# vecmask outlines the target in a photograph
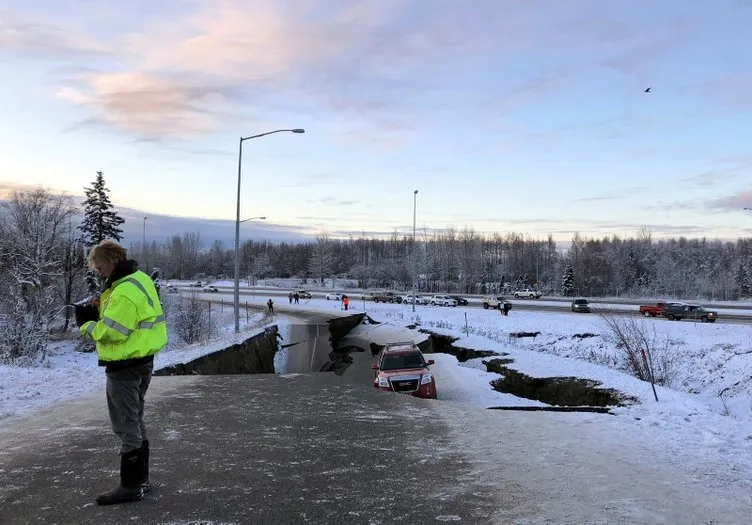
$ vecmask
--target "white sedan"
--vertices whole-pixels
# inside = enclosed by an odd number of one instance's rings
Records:
[[[342,301],[343,297],[343,293],[328,293],[325,295],[325,299],[327,300]]]
[[[423,305],[428,304],[428,299],[425,297],[420,295],[416,295],[414,299],[415,300],[415,304],[419,305]],[[402,304],[413,304],[413,296],[409,294],[401,297]]]
[[[434,295],[430,300],[430,304],[432,305],[445,306],[450,307],[448,306],[457,307],[457,301],[453,298],[449,296],[445,295]]]
[[[218,292],[218,287],[208,285],[203,287],[203,291],[206,292],[210,292],[214,293]]]

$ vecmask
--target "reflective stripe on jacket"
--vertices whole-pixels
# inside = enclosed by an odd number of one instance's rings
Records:
[[[89,321],[80,327],[80,332],[95,341],[100,361],[110,362],[151,356],[155,354],[167,344],[167,331],[165,317],[156,289],[150,277],[142,271],[137,271],[114,282],[101,296],[99,322]]]

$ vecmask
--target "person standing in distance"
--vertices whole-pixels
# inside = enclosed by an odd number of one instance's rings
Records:
[[[126,249],[114,241],[106,240],[93,247],[88,256],[88,265],[106,279],[105,289],[100,298],[91,302],[99,311],[96,319],[80,319],[86,309],[76,310],[81,335],[95,340],[100,367],[104,365],[107,378],[106,389],[107,403],[112,430],[121,440],[120,483],[114,490],[95,497],[98,504],[107,505],[140,500],[151,487],[149,479],[149,446],[144,419],[144,400],[152,376],[154,355],[167,344],[167,330],[164,312],[152,279],[138,268],[137,261],[128,259]]]

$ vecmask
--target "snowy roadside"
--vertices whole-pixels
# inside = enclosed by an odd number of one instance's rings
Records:
[[[97,353],[82,353],[75,350],[78,339],[77,333],[72,331],[64,339],[49,342],[47,359],[39,366],[25,367],[0,364],[0,426],[9,418],[27,417],[44,408],[97,391],[104,390],[106,382],[104,369],[98,366]],[[217,318],[217,334],[209,342],[186,345],[171,340],[166,348],[155,356],[155,369],[190,361],[199,357],[225,348],[263,331],[265,319],[262,313],[253,313],[247,320],[243,318],[241,334],[234,334],[231,312],[227,310]]]
[[[601,381],[603,388],[612,388],[639,399],[641,403],[612,410],[622,423],[621,430],[636,435],[652,448],[665,451],[662,460],[675,463],[678,457],[697,459],[697,475],[702,477],[702,465],[712,465],[713,472],[723,472],[723,478],[711,482],[752,482],[752,421],[749,404],[752,374],[752,356],[743,353],[731,359],[717,357],[720,350],[733,353],[747,348],[752,328],[745,326],[721,327],[688,323],[659,323],[656,327],[666,329],[660,333],[675,342],[677,389],[656,386],[659,401],[655,401],[649,384],[619,370],[582,359],[594,355],[614,355],[616,350],[606,337],[572,338],[572,334],[587,333],[603,334],[602,320],[595,316],[568,315],[522,312],[503,318],[496,312],[474,312],[468,323],[469,337],[465,333],[464,313],[450,309],[418,313],[417,319],[407,312],[385,306],[368,312],[374,320],[405,325],[417,320],[425,329],[458,338],[453,345],[469,349],[494,351],[514,360],[508,367],[533,377],[576,377]],[[453,356],[439,354],[433,356],[439,399],[485,408],[493,406],[521,406],[541,403],[494,391],[488,382],[500,376],[487,372],[481,358],[459,363]],[[729,381],[737,383],[737,389],[723,403],[712,388]],[[508,338],[508,332],[545,330],[535,340]],[[600,416],[587,416],[597,421]]]

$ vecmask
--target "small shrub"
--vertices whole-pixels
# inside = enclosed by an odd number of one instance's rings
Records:
[[[663,338],[659,337],[653,324],[638,318],[601,314],[609,331],[608,337],[618,350],[620,359],[620,367],[626,370],[642,380],[648,381],[652,379],[655,383],[668,386],[673,380],[676,368],[674,356],[671,351],[671,344],[668,337]]]
[[[11,293],[2,304],[0,316],[0,363],[25,365],[44,361],[46,356],[49,332],[50,318],[38,307],[30,306],[24,298]]]
[[[195,293],[187,297],[183,296],[166,301],[164,305],[168,323],[168,330],[186,344],[191,344],[208,340],[216,333],[216,322],[212,318],[212,313],[208,302],[199,300]]]

